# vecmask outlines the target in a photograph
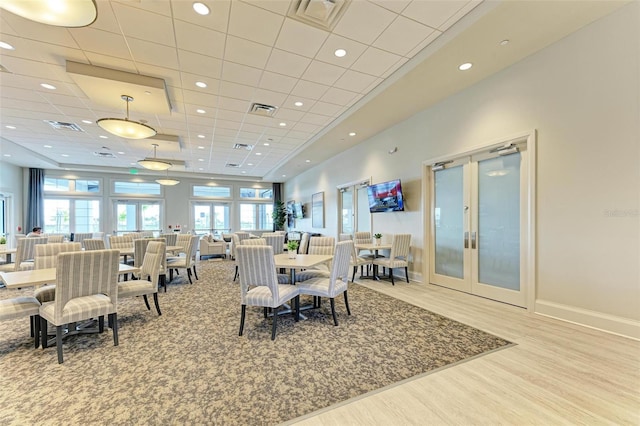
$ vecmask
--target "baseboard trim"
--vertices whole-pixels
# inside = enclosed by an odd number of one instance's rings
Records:
[[[640,321],[636,321],[595,311],[588,310],[543,300],[537,300],[535,304],[535,313],[587,327],[618,335],[636,340],[640,340]]]

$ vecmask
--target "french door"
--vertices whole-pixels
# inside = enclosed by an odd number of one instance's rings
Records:
[[[229,233],[231,228],[230,223],[230,207],[228,203],[194,202],[192,205],[193,230],[198,234],[212,233],[218,237],[223,233]]]
[[[340,195],[339,194],[340,224],[339,233],[352,234],[356,232],[370,231],[371,227],[371,215],[369,211],[367,192],[368,180],[364,180],[357,183],[352,183],[339,187]]]
[[[529,207],[528,163],[527,144],[510,144],[486,151],[437,163],[431,166],[431,255],[430,282],[447,287],[519,306],[526,306],[527,283],[525,269],[528,248],[527,229]]]
[[[142,200],[138,201],[130,200],[119,200],[114,203],[116,231],[118,233],[122,233],[140,231],[145,231],[162,232],[161,222],[161,201],[152,201]]]

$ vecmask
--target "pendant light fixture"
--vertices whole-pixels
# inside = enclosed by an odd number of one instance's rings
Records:
[[[97,17],[97,8],[94,0],[68,0],[46,1],[24,0],[2,0],[0,3],[1,8],[27,19],[44,24],[63,27],[84,27],[93,23]]]
[[[158,144],[153,144],[153,158],[146,158],[137,162],[141,167],[151,170],[158,171],[162,171],[167,170],[172,167],[171,163],[166,161],[160,160],[156,158],[156,151]]]
[[[167,186],[172,186],[176,185],[180,183],[180,181],[176,179],[169,178],[168,171],[168,169],[166,173],[166,178],[157,179],[154,181],[160,184],[160,185]]]
[[[142,139],[154,136],[157,134],[156,130],[149,126],[140,122],[129,120],[129,103],[133,102],[134,98],[127,95],[121,95],[121,97],[126,103],[126,118],[122,119],[116,118],[105,118],[97,120],[98,125],[105,130],[117,136],[129,139]]]

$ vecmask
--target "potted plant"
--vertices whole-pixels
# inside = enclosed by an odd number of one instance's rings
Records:
[[[1,238],[0,236],[0,250],[6,250],[6,244],[7,242],[6,237],[2,236]]]
[[[296,257],[297,251],[299,244],[297,240],[289,240],[287,244],[288,257],[292,259]]]
[[[275,230],[284,230],[284,225],[287,219],[287,209],[285,203],[281,201],[276,201],[275,204],[274,209],[272,213],[272,217]]]
[[[382,235],[383,234],[377,233],[373,235],[374,239],[374,243],[377,245],[381,245],[381,241]]]

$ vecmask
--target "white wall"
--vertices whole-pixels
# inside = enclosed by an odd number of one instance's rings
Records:
[[[640,2],[632,3],[511,67],[377,135],[346,152],[286,182],[286,199],[309,201],[313,192],[325,191],[327,228],[318,232],[337,235],[337,210],[336,185],[371,176],[374,183],[400,177],[407,194],[408,212],[373,215],[373,231],[387,233],[411,232],[413,251],[412,277],[419,277],[422,271],[423,225],[421,186],[421,163],[425,160],[459,152],[517,133],[534,129],[538,130],[537,185],[537,274],[535,311],[631,336],[640,337],[640,29]],[[398,146],[398,153],[389,156],[388,149]],[[310,221],[299,228],[310,229]]]
[[[0,159],[0,193],[11,198],[11,202],[10,211],[7,212],[7,232],[12,235],[19,232],[16,227],[20,226],[23,230],[20,233],[24,232],[24,224],[23,203],[26,198],[26,193],[24,196],[23,177],[23,173],[22,168],[2,161]],[[10,235],[7,243],[13,246],[14,242]]]

